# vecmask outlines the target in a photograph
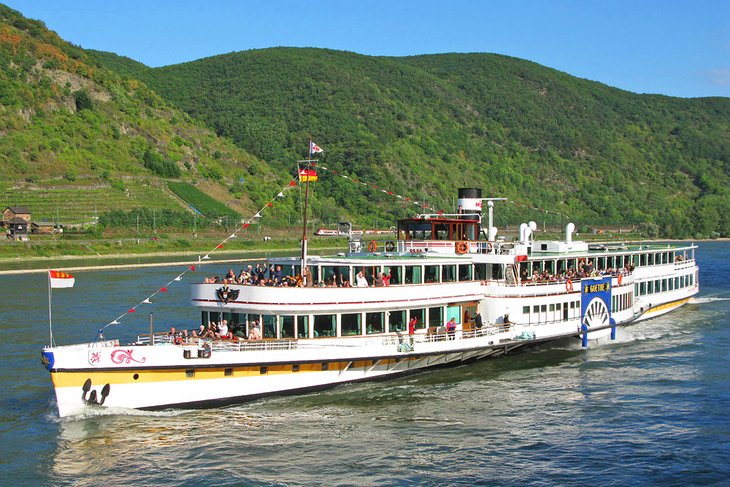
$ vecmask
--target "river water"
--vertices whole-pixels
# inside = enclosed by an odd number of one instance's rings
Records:
[[[730,242],[707,242],[699,247],[701,293],[692,303],[671,314],[619,330],[618,341],[581,350],[578,341],[553,344],[496,359],[381,382],[347,385],[309,395],[269,398],[229,408],[199,411],[138,412],[60,420],[57,416],[50,380],[39,359],[41,347],[48,343],[47,281],[44,274],[0,276],[0,335],[3,344],[0,365],[0,478],[5,485],[374,485],[410,484],[591,485],[726,485],[730,476],[730,257]],[[61,344],[92,340],[97,330],[183,271],[184,267],[75,272],[76,287],[53,291],[54,339]],[[198,314],[189,306],[188,273],[182,282],[171,285],[168,294],[153,299],[154,318],[158,329],[172,325],[192,327]],[[107,337],[119,337],[123,342],[148,329],[147,312],[125,318],[120,326],[108,330]],[[198,270],[195,281],[205,273],[223,273],[219,268]]]

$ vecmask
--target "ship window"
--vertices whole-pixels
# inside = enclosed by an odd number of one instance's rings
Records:
[[[416,329],[423,329],[426,327],[425,314],[425,310],[421,308],[422,309],[416,309],[410,310],[410,318],[416,317],[417,319]]]
[[[300,368],[300,365],[298,364],[293,364],[292,367],[292,372],[299,372]]]
[[[268,370],[266,366],[262,366],[261,368],[260,366],[260,374],[262,375],[267,374]]]
[[[442,276],[441,282],[452,282],[456,281],[456,265],[443,265],[441,274]]]
[[[392,285],[403,284],[402,273],[403,272],[402,267],[398,266],[385,266],[384,271],[386,275],[390,274],[390,284]]]
[[[405,284],[418,284],[422,283],[422,270],[421,266],[406,266],[405,271]]]
[[[428,315],[428,326],[442,326],[444,323],[442,316],[442,307],[435,307],[433,308],[429,308]]]
[[[459,276],[459,281],[468,281],[472,279],[472,266],[469,264],[460,264],[458,267]]]
[[[529,315],[530,311],[530,307],[528,306],[523,306],[523,307],[522,311],[523,315]]]
[[[541,312],[546,313],[547,311],[547,305],[541,305]]]
[[[347,266],[322,266],[322,280],[328,285],[340,285],[343,279],[353,282],[350,275],[350,268]]]
[[[492,264],[491,269],[492,273],[490,279],[499,280],[504,278],[503,270],[503,266],[500,264]],[[478,272],[480,271],[482,265],[485,267],[484,271],[484,277],[480,277],[483,275],[481,273],[477,274],[479,279],[487,279],[490,277],[486,276],[486,264],[481,264],[477,264],[475,267]]]
[[[647,264],[647,255],[645,254],[641,254],[639,257],[639,266],[646,266]]]
[[[225,368],[224,371],[224,376],[233,376],[233,369],[231,368]]]
[[[336,315],[332,314],[326,315],[314,315],[314,337],[329,337],[336,336]]]
[[[186,377],[191,378],[195,376],[195,372],[194,369],[186,369]]]
[[[488,278],[487,273],[487,264],[475,264],[473,267],[473,280],[485,280]],[[498,269],[501,266],[497,265]]]
[[[643,282],[640,283],[639,295],[641,296],[646,295],[647,291],[647,283]]]
[[[439,276],[439,270],[437,265],[426,265],[424,275],[424,283],[431,283],[438,282]]]
[[[342,336],[349,336],[360,335],[362,334],[361,321],[361,316],[360,312],[355,314],[345,314],[341,315],[341,330]]]
[[[539,313],[539,305],[534,305],[533,308],[533,313]]]
[[[276,315],[262,315],[263,331],[263,338],[276,338]]]
[[[375,334],[384,332],[384,312],[372,312],[370,313],[366,313],[366,328],[367,334]]]
[[[325,371],[329,369],[329,363],[325,362],[321,364],[321,370]]]
[[[294,316],[279,316],[280,330],[280,338],[293,338],[295,335],[295,320]]]
[[[554,312],[555,310],[555,306],[554,304],[550,304],[549,306],[549,310],[550,312]]]
[[[308,316],[304,315],[304,316],[296,316],[297,326],[297,337],[302,338],[309,338],[309,325]]]
[[[389,314],[389,332],[400,331],[406,331],[406,322],[405,318],[406,312],[398,310],[400,311],[391,311]]]

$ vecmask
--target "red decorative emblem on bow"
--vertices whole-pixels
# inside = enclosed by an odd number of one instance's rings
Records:
[[[127,350],[114,350],[111,354],[111,361],[116,364],[120,364],[124,363],[129,364],[132,362],[140,363],[140,364],[145,362],[147,358],[142,358],[140,361],[132,357],[133,349]]]

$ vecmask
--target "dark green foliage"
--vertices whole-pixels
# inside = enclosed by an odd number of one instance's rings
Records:
[[[176,182],[169,182],[167,187],[179,197],[193,210],[211,219],[223,217],[231,217],[235,221],[240,220],[241,216],[237,213],[211,197],[192,186],[186,183]]]
[[[152,149],[148,149],[143,156],[144,166],[149,169],[154,173],[160,176],[168,178],[178,178],[180,175],[180,169],[175,163],[167,159],[165,159],[158,153]]]
[[[253,211],[266,203],[294,172],[294,161],[305,157],[310,137],[325,149],[320,165],[440,209],[453,209],[456,187],[483,187],[486,196],[506,196],[516,204],[498,204],[497,226],[529,220],[563,224],[569,219],[588,227],[610,224],[645,225],[646,232],[660,236],[687,237],[730,236],[730,100],[723,98],[687,99],[633,94],[517,59],[489,54],[451,54],[397,58],[373,57],[329,50],[280,48],[233,53],[155,70],[118,55],[84,50],[63,41],[40,22],[23,18],[18,12],[0,5],[0,167],[6,182],[64,177],[78,184],[95,177],[114,185],[102,195],[124,206],[130,178],[149,177],[148,169],[158,176],[217,182],[217,195],[227,192]],[[321,171],[311,202],[313,224],[351,220],[358,226],[389,226],[392,220],[421,210],[394,197]],[[302,192],[290,191],[266,216],[267,224],[287,226],[298,218]],[[193,194],[201,193],[188,184],[179,197],[215,218],[232,211],[220,202],[216,209]],[[175,204],[169,195],[157,194],[148,204]],[[72,86],[87,87],[74,92]]]
[[[87,90],[81,90],[74,93],[75,104],[77,111],[79,111],[93,108],[93,103],[90,95]]]
[[[188,212],[166,209],[158,210],[146,208],[136,208],[129,211],[113,210],[102,213],[99,217],[99,225],[105,228],[150,229],[161,229],[165,228],[184,229],[202,228],[210,226],[212,223],[206,218],[194,215]]]
[[[163,96],[282,171],[292,171],[292,161],[304,157],[310,136],[325,149],[323,165],[445,210],[451,208],[457,186],[481,186],[488,195],[505,196],[519,204],[499,206],[498,224],[532,219],[560,224],[565,220],[560,214],[589,225],[654,223],[663,236],[708,236],[710,231],[730,236],[730,228],[721,215],[730,213],[730,99],[686,99],[634,94],[571,76],[524,60],[489,54],[451,54],[396,58],[371,57],[321,49],[276,48],[227,54],[178,65],[140,71],[138,75]],[[393,200],[326,175],[317,184],[317,193],[333,200],[342,213],[359,215],[360,224],[372,225],[412,211]],[[550,209],[551,213],[531,210],[527,207]],[[718,196],[702,204],[705,196]]]

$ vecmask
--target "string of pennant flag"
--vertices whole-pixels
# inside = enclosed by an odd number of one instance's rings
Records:
[[[141,306],[147,304],[152,304],[152,299],[159,295],[164,294],[169,292],[169,288],[176,283],[182,281],[184,276],[190,272],[194,272],[207,261],[210,260],[210,255],[216,251],[223,248],[227,242],[237,237],[239,233],[249,228],[252,223],[263,216],[264,211],[268,208],[273,207],[275,202],[279,198],[284,198],[287,190],[297,186],[297,180],[302,177],[298,174],[295,178],[291,179],[286,186],[282,187],[279,192],[252,216],[242,222],[240,226],[228,236],[195,262],[188,266],[185,270],[168,282],[153,292],[144,299],[101,328],[98,332],[100,340],[103,336],[104,330],[110,326],[120,324],[122,319],[131,314],[135,314]]]
[[[103,337],[104,330],[110,326],[120,324],[125,317],[136,312],[143,305],[152,303],[152,299],[159,295],[168,293],[171,286],[178,282],[182,281],[183,277],[190,272],[195,272],[199,266],[203,265],[205,261],[210,260],[210,255],[216,251],[223,248],[228,241],[237,237],[239,233],[250,227],[251,223],[262,217],[265,210],[273,206],[278,198],[284,198],[287,190],[297,186],[297,182],[314,182],[318,180],[317,170],[321,170],[354,183],[359,184],[397,199],[405,203],[417,206],[421,209],[442,215],[444,211],[435,209],[425,202],[415,200],[374,184],[347,175],[325,166],[318,165],[316,161],[307,161],[307,167],[299,168],[296,176],[289,181],[287,185],[281,188],[279,192],[253,215],[249,219],[243,220],[241,225],[233,232],[195,262],[188,266],[185,270],[168,282],[153,292],[144,299],[98,330],[99,339]],[[552,214],[567,218],[564,214],[558,212],[523,204],[510,199],[506,200],[513,205],[548,214]],[[310,155],[325,152],[311,140],[309,150]]]

